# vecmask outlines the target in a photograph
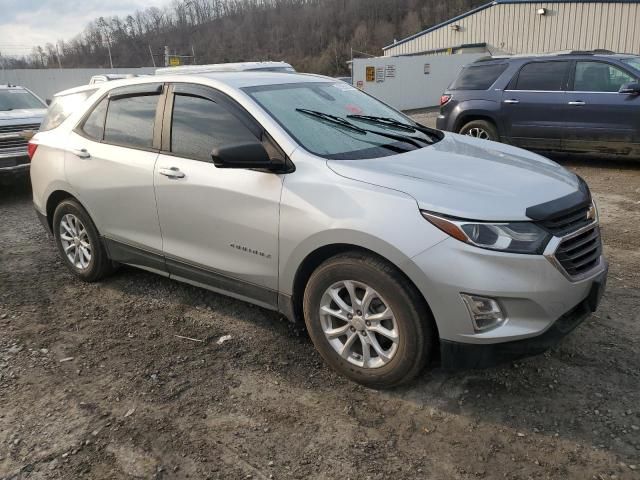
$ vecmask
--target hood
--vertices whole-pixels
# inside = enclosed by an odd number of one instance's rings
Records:
[[[551,201],[578,191],[580,182],[577,176],[554,162],[531,152],[503,144],[447,133],[443,140],[434,145],[402,154],[375,159],[355,160],[328,160],[328,165],[335,173],[348,178],[400,191],[414,197],[421,209],[467,219],[495,221],[518,220],[529,220],[525,212],[528,207]]]
[[[46,107],[41,109],[16,109],[8,111],[0,111],[0,126],[7,125],[12,125],[24,123],[30,124],[33,123],[40,123],[47,112]]]

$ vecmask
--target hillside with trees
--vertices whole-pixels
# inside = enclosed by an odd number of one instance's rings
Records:
[[[352,51],[380,55],[382,47],[481,4],[483,0],[193,0],[175,0],[163,8],[152,7],[134,12],[125,17],[100,17],[92,22],[72,40],[48,44],[35,48],[32,54],[20,59],[3,59],[6,68],[57,68],[60,63],[64,68],[85,67],[110,67],[109,50],[114,67],[152,66],[152,55],[158,67],[164,63],[163,50],[165,45],[169,46],[172,54],[189,55],[195,51],[196,64],[260,60],[284,60],[294,65],[298,70],[333,75],[345,74]]]

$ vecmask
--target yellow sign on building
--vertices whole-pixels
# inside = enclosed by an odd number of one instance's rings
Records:
[[[367,82],[371,82],[375,81],[376,75],[376,71],[375,67],[371,66],[367,66],[366,69],[366,80]]]
[[[180,66],[181,64],[181,58],[176,56],[170,56],[169,59],[169,66]]]

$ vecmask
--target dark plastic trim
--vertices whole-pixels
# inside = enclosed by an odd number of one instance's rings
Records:
[[[587,183],[579,176],[579,189],[575,192],[560,198],[533,206],[526,208],[525,215],[535,221],[544,221],[571,212],[572,210],[590,205],[591,201],[591,196]]]

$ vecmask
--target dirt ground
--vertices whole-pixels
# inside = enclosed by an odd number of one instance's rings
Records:
[[[62,264],[33,213],[29,188],[0,188],[0,478],[69,479],[171,478],[218,479],[264,478],[373,479],[640,479],[640,163],[559,159],[589,182],[600,206],[606,253],[612,263],[608,287],[601,309],[556,348],[542,356],[487,370],[446,372],[434,366],[411,385],[391,391],[373,391],[354,384],[329,371],[315,351],[302,327],[291,325],[272,312],[132,268],[124,268],[104,282],[88,285],[75,280]],[[232,338],[218,345],[218,339],[226,334]]]

